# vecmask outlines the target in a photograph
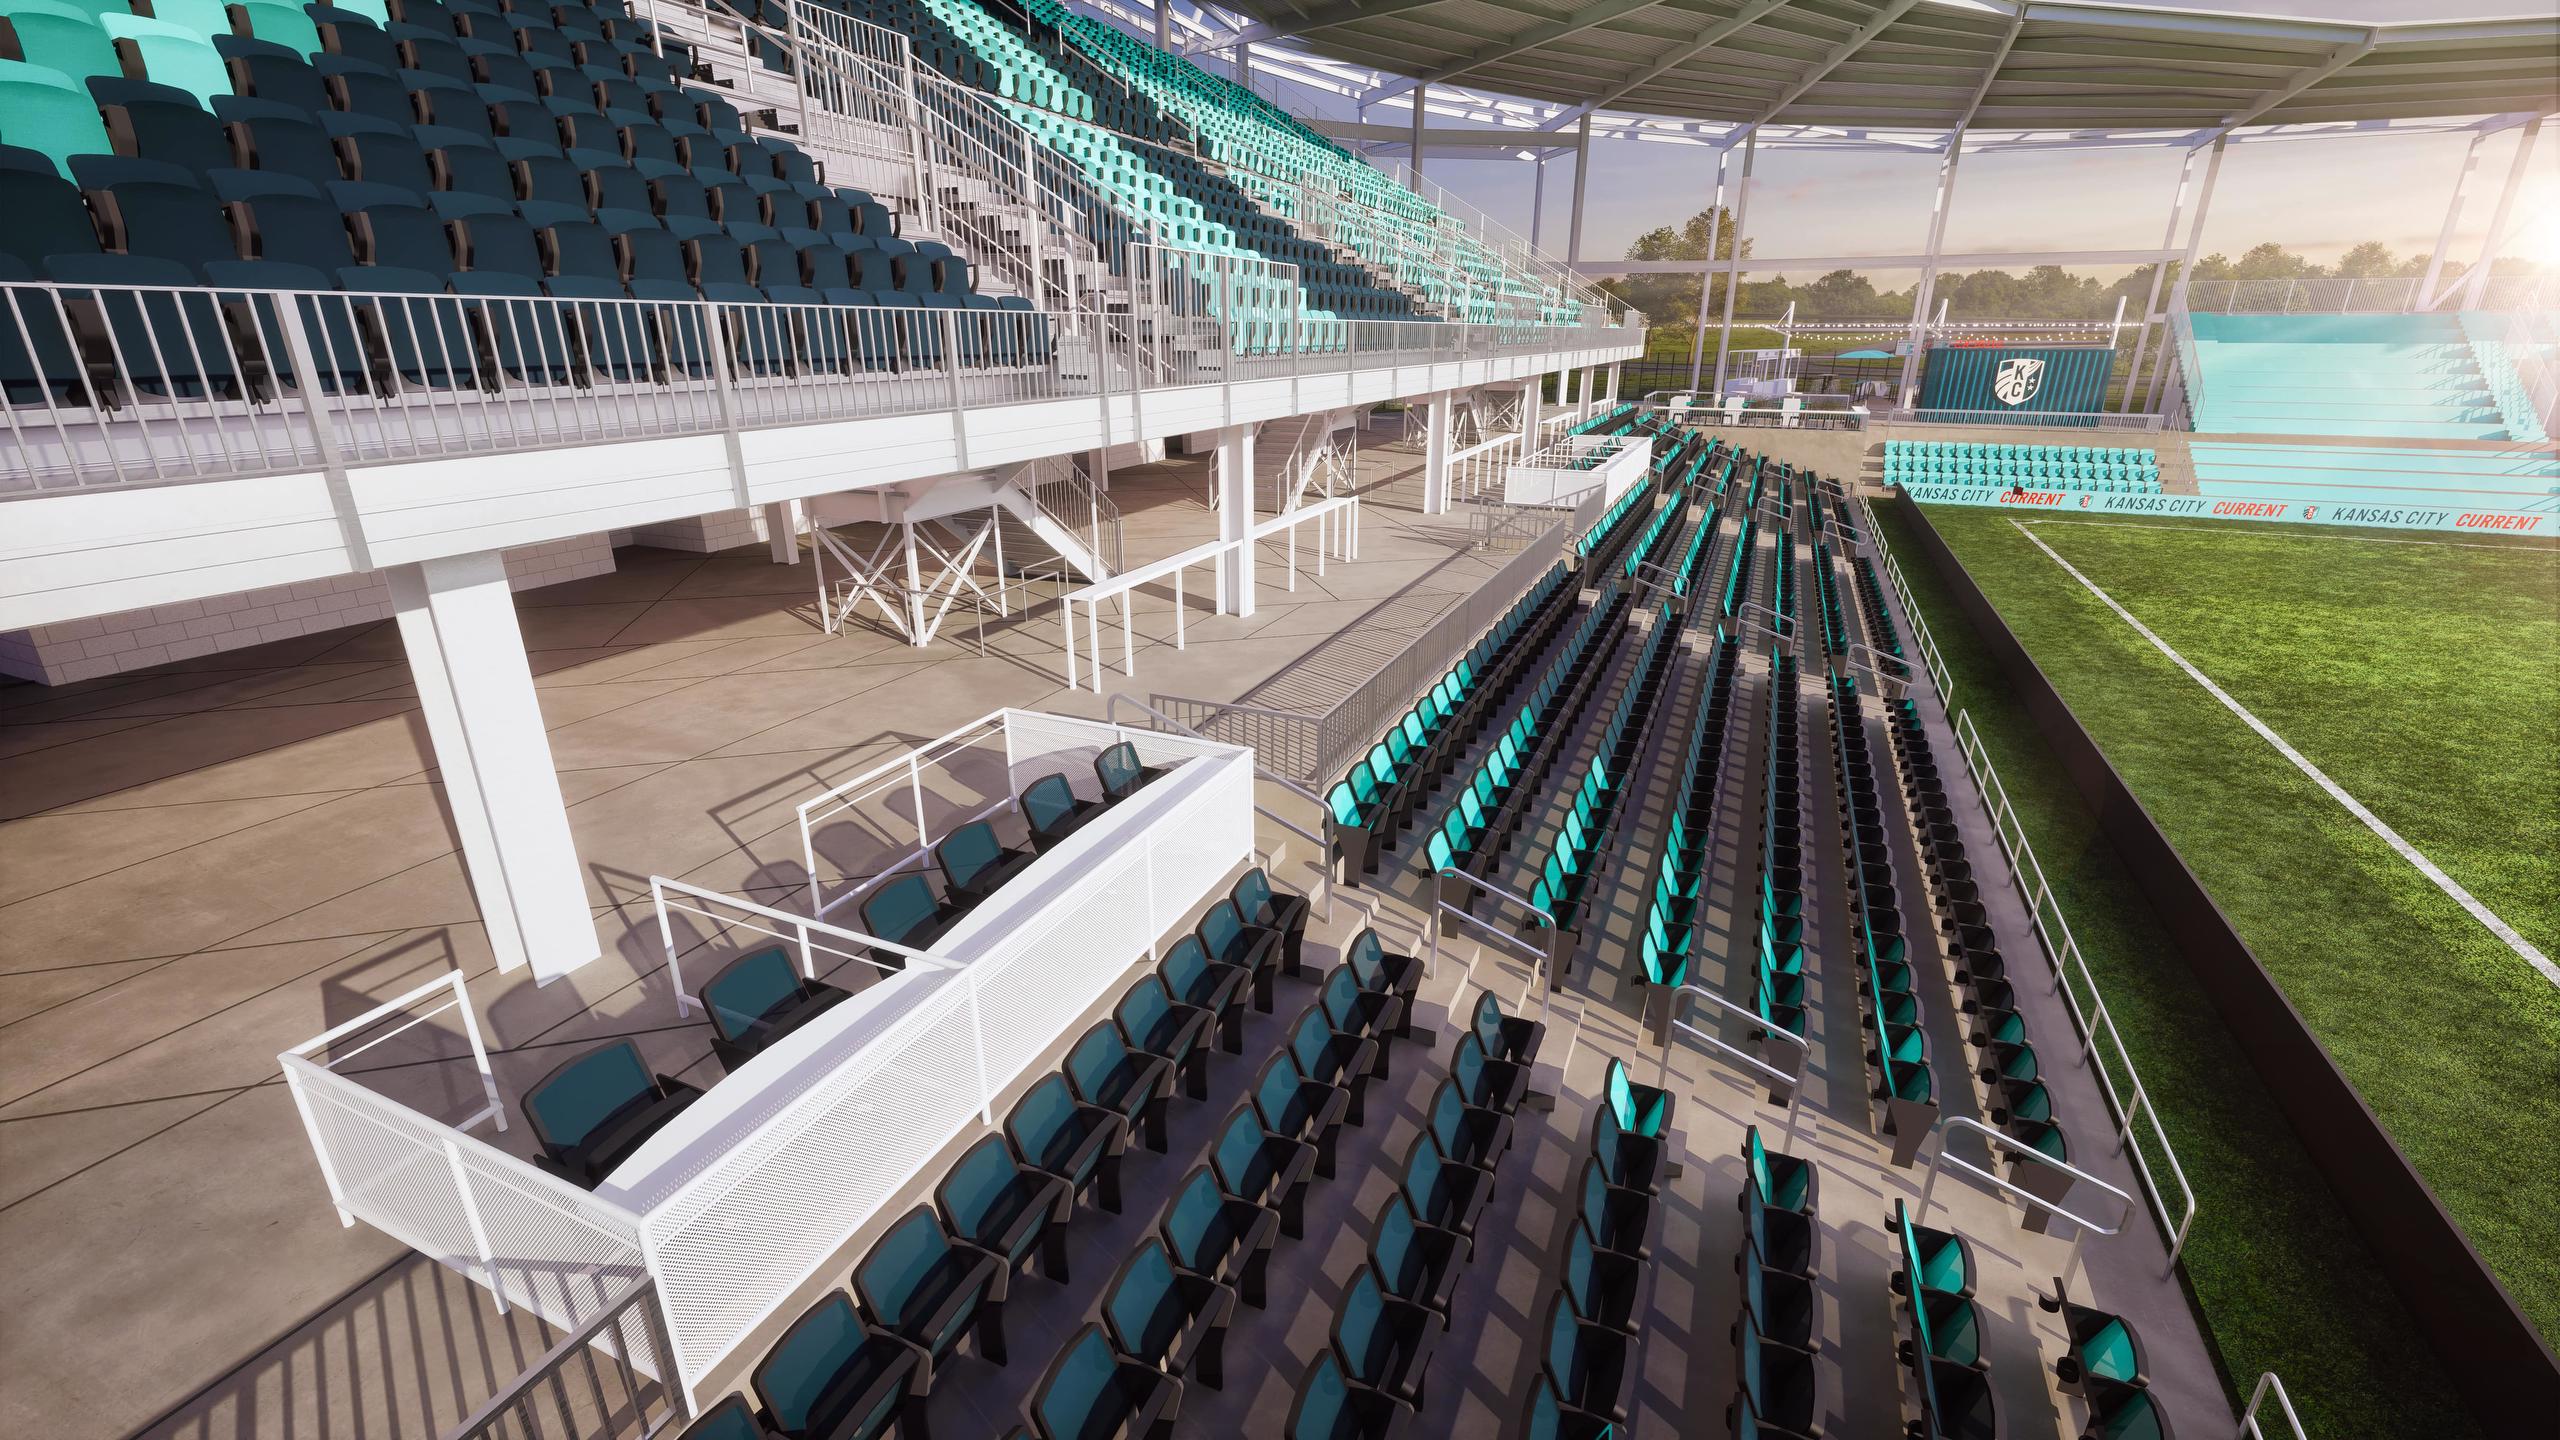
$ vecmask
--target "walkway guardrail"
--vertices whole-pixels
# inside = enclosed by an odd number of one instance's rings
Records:
[[[1697,985],[1681,985],[1673,994],[1673,1009],[1659,1054],[1655,1082],[1658,1088],[1667,1084],[1671,1030],[1684,1034],[1736,1065],[1757,1076],[1772,1088],[1771,1101],[1793,1117],[1809,1048],[1807,1038],[1770,1023],[1753,1010]],[[1694,1001],[1745,1021],[1755,1033],[1792,1050],[1793,1066],[1784,1070],[1727,1042],[1682,1018],[1681,1007]]]
[[[2079,1266],[2086,1235],[2115,1236],[2139,1203],[2132,1195],[2085,1170],[2044,1153],[1985,1124],[1963,1116],[1942,1116],[1937,1127],[1938,1147],[1929,1160],[1929,1172],[1912,1215],[1915,1222],[1926,1220],[1939,1172],[1948,1167],[1985,1182],[2044,1215],[2071,1223],[2074,1227],[2071,1264],[2063,1278],[2067,1284]],[[1949,1139],[1959,1132],[1979,1135],[1994,1151],[2049,1168],[2119,1200],[2123,1209],[2112,1224],[2101,1222],[2064,1207],[2059,1197],[2049,1198],[1950,1152]]]
[[[2367,278],[2307,277],[2254,279],[2191,279],[2181,289],[2185,309],[2196,314],[2386,314],[2435,309],[2461,282],[2449,287],[2431,303],[2423,291],[2424,277],[2392,276]],[[2539,309],[2545,288],[2539,275],[2490,276],[2476,310]]]
[[[2263,1372],[2253,1387],[2241,1419],[2241,1435],[2247,1440],[2269,1440],[2267,1433],[2261,1426],[2259,1419],[2262,1406],[2270,1396],[2289,1427],[2293,1440],[2307,1440],[2306,1433],[2278,1375],[2273,1372]]]
[[[1105,601],[1119,602],[1124,674],[1135,674],[1134,605],[1128,597],[1141,586],[1168,579],[1172,582],[1176,649],[1187,649],[1187,600],[1184,572],[1206,564],[1214,570],[1213,594],[1223,594],[1228,566],[1238,563],[1238,551],[1276,535],[1286,534],[1288,589],[1294,593],[1298,581],[1298,529],[1312,523],[1316,528],[1316,573],[1324,575],[1328,557],[1354,558],[1357,554],[1359,497],[1343,496],[1287,511],[1257,524],[1243,538],[1210,541],[1060,596],[1064,643],[1064,677],[1069,689],[1079,688],[1081,674],[1088,676],[1091,692],[1102,694],[1104,667],[1100,610]],[[1077,649],[1077,605],[1084,605],[1090,667],[1080,671]]]
[[[681,1389],[652,1378],[673,1373],[673,1352],[658,1305],[655,1282],[645,1276],[561,1338],[525,1370],[446,1435],[442,1440],[651,1440],[692,1418]],[[633,1336],[643,1338],[650,1347],[645,1357],[634,1357],[626,1347]]]

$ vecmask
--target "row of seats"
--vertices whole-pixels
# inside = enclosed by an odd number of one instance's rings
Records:
[[[1707,863],[1714,843],[1713,820],[1737,667],[1738,647],[1729,639],[1718,639],[1706,684],[1681,747],[1682,768],[1668,795],[1670,807],[1637,952],[1644,985],[1675,990],[1690,983],[1692,963],[1698,955]],[[1669,998],[1663,998],[1659,1013],[1668,1015]]]
[[[1610,549],[1622,524],[1640,508],[1649,505],[1654,491],[1654,474],[1649,471],[1610,505],[1588,530],[1576,540],[1576,555],[1587,557]]]
[[[2155,450],[2146,449],[1974,442],[1887,441],[1884,456],[1884,480],[1896,486],[1926,483],[1973,485],[2025,484],[2110,493],[2161,493],[2160,472]]]
[[[1827,542],[1818,539],[1813,546],[1813,572],[1820,623],[1820,636],[1825,655],[1837,660],[1848,655],[1851,638],[1845,611],[1842,605],[1831,550]]]
[[[1900,1363],[1915,1374],[1920,1419],[1910,1432],[1921,1440],[1952,1440],[2000,1434],[1995,1394],[1982,1353],[1982,1317],[1974,1301],[1974,1266],[1970,1247],[1960,1236],[1916,1225],[1903,1202],[1898,1199],[1888,1224],[1897,1246],[1899,1268],[1888,1278],[1905,1334],[1897,1349]]]
[[[1607,1436],[1632,1421],[1639,1368],[1636,1351],[1650,1250],[1642,1243],[1669,1171],[1673,1098],[1669,1091],[1633,1082],[1623,1061],[1612,1057],[1594,1118],[1589,1151],[1582,1164],[1586,1193],[1596,1182],[1607,1210],[1617,1211],[1605,1244],[1584,1214],[1575,1218],[1555,1297],[1546,1305],[1541,1380],[1554,1391],[1570,1434]]]
[[[1544,857],[1532,871],[1526,898],[1545,918],[1529,917],[1524,930],[1548,929],[1550,989],[1560,989],[1579,940],[1589,884],[1621,810],[1625,781],[1650,739],[1647,723],[1665,688],[1677,649],[1677,609],[1666,601],[1657,614],[1627,685],[1595,738],[1592,757],[1570,792],[1569,807]]]
[[[1756,541],[1759,529],[1758,522],[1747,510],[1738,530],[1736,547],[1727,565],[1725,582],[1720,590],[1717,616],[1722,623],[1735,621],[1749,594],[1756,560]],[[1782,582],[1785,567],[1781,566]]]
[[[1718,520],[1723,487],[1720,479],[1712,486],[1702,483],[1700,478],[1710,464],[1718,463],[1713,446],[1695,461],[1687,488],[1691,494],[1706,500],[1707,508],[1703,522],[1694,528],[1678,562],[1673,567],[1672,594],[1688,598],[1698,575],[1713,568],[1711,559],[1719,534]],[[1730,469],[1731,456],[1722,458],[1720,474]]]
[[[1758,902],[1754,938],[1753,1008],[1765,1023],[1801,1038],[1807,1034],[1807,996],[1803,972],[1804,880],[1802,841],[1802,794],[1799,753],[1798,665],[1791,649],[1773,650],[1767,723],[1769,736],[1759,850]]]
[[[1818,1433],[1817,1418],[1821,1413],[1814,1353],[1823,1339],[1818,1332],[1818,1172],[1805,1160],[1766,1149],[1756,1126],[1746,1128],[1743,1154],[1745,1173],[1737,1204],[1744,1217],[1744,1238],[1735,1259],[1743,1307],[1730,1333],[1736,1349],[1737,1391],[1726,1412],[1733,1433],[1759,1440],[1807,1440]]]
[[[1849,881],[1853,939],[1857,950],[1857,984],[1864,1001],[1859,1023],[1869,1039],[1865,1058],[1876,1079],[1871,1095],[1886,1105],[1885,1131],[1896,1136],[1895,1164],[1910,1164],[1926,1131],[1935,1125],[1938,1101],[1912,963],[1907,953],[1875,772],[1867,741],[1861,694],[1853,677],[1834,676],[1827,695],[1845,871]]]
[[[1489,856],[1495,847],[1484,843],[1490,834],[1497,844],[1507,842],[1507,834],[1494,831],[1505,801],[1540,744],[1552,736],[1556,719],[1550,708],[1610,647],[1593,643],[1606,630],[1614,641],[1617,620],[1628,600],[1624,592],[1612,588],[1568,634],[1482,760],[1463,776],[1454,801],[1426,836],[1426,857],[1432,873],[1445,875],[1473,868],[1469,863],[1482,847]]]
[[[1525,667],[1572,610],[1571,572],[1561,561],[1524,592],[1372,747],[1326,795],[1327,846],[1333,873],[1344,884],[1377,870],[1383,848],[1409,817],[1516,685]]]
[[[1302,1379],[1282,1432],[1292,1440],[1383,1440],[1408,1425],[1424,1398],[1429,1363],[1452,1320],[1455,1289],[1474,1253],[1481,1220],[1491,1200],[1499,1163],[1511,1146],[1516,1119],[1545,1030],[1541,1022],[1506,1016],[1490,992],[1480,992],[1476,1010],[1458,1042],[1449,1075],[1434,1089],[1425,1124],[1411,1143],[1395,1184],[1377,1218],[1365,1262],[1353,1274],[1327,1340]]]
[[[1862,551],[1853,551],[1849,557],[1853,583],[1870,646],[1892,658],[1881,667],[1885,673],[1896,678],[1907,678],[1910,672],[1904,661],[1904,648],[1898,627],[1893,618],[1873,558]]]

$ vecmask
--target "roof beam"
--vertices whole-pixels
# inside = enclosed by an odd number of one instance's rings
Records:
[[[1662,0],[1605,0],[1599,4],[1579,7],[1565,19],[1535,26],[1513,37],[1483,47],[1438,68],[1378,86],[1360,97],[1361,103],[1372,104],[1407,92],[1419,85],[1438,84],[1586,30],[1653,7]]]
[[[1962,134],[1979,111],[2023,28],[2025,17],[2022,13],[2013,18],[1982,72],[1980,80],[1961,113],[1951,127],[1951,144],[1960,143]]]
[[[1236,30],[1186,38],[1176,42],[1177,53],[1189,55],[1233,49],[1238,45],[1255,44],[1306,34],[1313,31],[1375,19],[1440,3],[1436,0],[1341,0],[1304,11],[1299,18],[1278,22],[1257,22]]]
[[[1671,70],[1785,6],[1791,0],[1752,0],[1733,16],[1704,30],[1694,43],[1668,53],[1605,94],[1550,118],[1541,128],[1555,131],[1578,121],[1582,115],[1606,108],[1641,86]]]
[[[2222,137],[2340,72],[2373,51],[2379,40],[2379,31],[2368,30],[2361,41],[2337,47],[2319,64],[2305,70],[2282,87],[2262,93],[2238,110],[2225,115],[2218,126],[2198,132],[2190,141],[2190,148],[2200,147]]]
[[[1794,82],[1757,120],[1756,124],[1770,124],[1789,106],[1917,4],[1919,0],[1894,0],[1883,11]]]

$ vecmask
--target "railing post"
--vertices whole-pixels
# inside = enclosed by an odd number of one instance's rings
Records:
[[[964,389],[960,364],[958,310],[940,310],[939,328],[942,338],[942,359],[948,371],[948,385],[957,467],[963,470],[969,469],[967,426]]]
[[[328,414],[317,380],[318,370],[300,312],[299,295],[274,295],[274,313],[285,342],[286,359],[309,426],[351,568],[360,573],[374,569],[360,516],[355,504],[333,418]],[[339,296],[315,297],[314,304],[344,303]]]

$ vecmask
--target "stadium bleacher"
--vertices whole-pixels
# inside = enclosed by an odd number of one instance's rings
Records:
[[[2515,439],[2458,314],[2241,315],[2200,313],[2192,316],[2202,394],[2192,403],[2198,432],[2486,440]]]
[[[2157,494],[2162,490],[2156,450],[2148,449],[1961,441],[1920,441],[1888,440],[1884,450],[1884,479],[1895,486],[1928,483],[2001,488],[2023,487],[2125,494]]]

